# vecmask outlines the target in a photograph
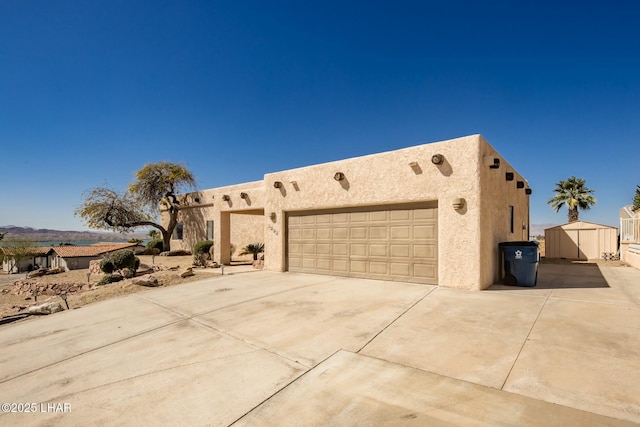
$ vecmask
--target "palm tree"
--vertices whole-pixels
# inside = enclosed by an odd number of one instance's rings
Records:
[[[262,243],[253,243],[255,244],[250,244],[244,247],[239,254],[240,256],[245,255],[252,254],[253,256],[254,261],[258,259],[258,254],[264,252],[264,244]]]
[[[584,179],[573,176],[566,181],[558,181],[554,190],[555,196],[549,199],[547,203],[551,205],[557,213],[565,204],[568,208],[568,221],[569,223],[578,221],[579,217],[578,209],[587,210],[596,203],[596,198],[591,194],[596,191],[586,188]]]

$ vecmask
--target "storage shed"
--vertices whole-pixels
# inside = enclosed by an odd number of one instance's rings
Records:
[[[603,253],[612,253],[614,254],[618,252],[618,230],[614,227],[582,221],[574,222],[545,229],[545,244],[546,258],[560,258],[576,260],[581,260],[598,259],[603,258]]]

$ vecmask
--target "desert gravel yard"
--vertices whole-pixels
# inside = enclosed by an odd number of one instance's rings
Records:
[[[77,308],[85,305],[119,296],[135,293],[145,290],[145,287],[135,286],[128,280],[113,283],[103,286],[97,286],[98,281],[104,276],[95,274],[90,274],[88,283],[87,278],[88,269],[79,269],[57,274],[49,275],[27,279],[31,282],[50,283],[76,283],[81,285],[89,283],[93,286],[93,290],[68,296],[68,302],[71,308]],[[141,265],[150,267],[155,266],[165,269],[154,273],[164,287],[172,286],[193,281],[200,280],[204,277],[220,274],[220,269],[196,269],[196,275],[184,278],[180,277],[180,273],[186,268],[191,266],[193,261],[192,256],[176,256],[172,257],[162,256],[150,257],[152,256],[139,255]],[[0,274],[0,317],[24,313],[30,305],[36,305],[32,295],[15,295],[14,281],[25,279],[25,273],[18,274]],[[39,295],[38,303],[49,301],[62,301],[59,297],[50,295]]]
[[[404,283],[261,271],[208,278],[181,285],[139,292],[41,318],[0,326],[0,395],[4,404],[0,425],[141,425],[145,424],[184,425],[426,425],[624,426],[640,424],[640,363],[637,333],[640,328],[640,270],[616,266],[541,264],[538,288],[493,287],[485,292],[474,292]],[[33,403],[28,414],[17,403]]]

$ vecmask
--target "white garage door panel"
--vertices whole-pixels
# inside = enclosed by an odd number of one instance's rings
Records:
[[[418,206],[385,208],[377,207],[317,213],[289,213],[287,225],[288,270],[296,272],[312,273],[437,284],[437,208],[435,204]]]

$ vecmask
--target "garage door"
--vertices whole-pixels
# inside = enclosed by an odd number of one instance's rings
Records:
[[[437,205],[431,204],[415,206],[375,207],[317,212],[299,212],[289,213],[287,217],[288,271],[377,279],[437,284]]]

